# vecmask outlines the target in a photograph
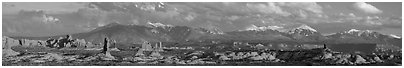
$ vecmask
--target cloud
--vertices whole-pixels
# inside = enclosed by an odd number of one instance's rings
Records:
[[[353,5],[353,6],[355,9],[365,13],[374,14],[378,14],[383,12],[383,11],[377,8],[370,4],[368,4],[364,2],[358,2],[354,4]]]
[[[20,10],[36,10],[40,9],[41,10],[46,11],[47,14],[54,14],[69,13],[74,12],[78,9],[86,7],[84,6],[86,5],[81,3],[67,2],[5,2],[2,4],[6,4],[6,8],[3,7],[3,12],[5,12],[7,14],[18,14],[15,12],[18,12]]]
[[[323,7],[314,2],[269,2],[265,4],[261,3],[251,3],[247,4],[247,7],[252,9],[263,13],[278,14],[285,16],[288,16],[294,14],[290,12],[292,12],[300,10],[304,10],[309,12],[318,13],[323,13],[322,8]]]
[[[31,36],[35,37],[42,36],[49,36],[67,34],[75,33],[80,32],[84,32],[86,28],[90,28],[88,27],[83,27],[80,25],[84,25],[87,23],[92,23],[85,20],[90,20],[92,19],[87,19],[75,13],[63,14],[47,14],[47,11],[37,10],[22,10],[16,13],[18,13],[19,14],[11,15],[10,15],[3,17],[3,22],[5,30],[4,32],[6,35],[17,36]]]
[[[272,14],[279,14],[285,16],[287,16],[291,14],[287,12],[282,10],[283,9],[275,4],[277,3],[270,2],[266,4],[247,4],[247,7],[252,9],[253,11],[256,10],[259,12],[263,13]]]
[[[47,24],[50,23],[59,23],[61,21],[59,19],[52,16],[44,15],[43,14],[43,18],[42,22]]]
[[[293,8],[297,9],[301,9],[315,13],[322,13],[323,11],[322,12],[322,7],[316,3],[314,2],[284,2],[286,3],[279,2],[278,5],[280,6],[284,6]]]

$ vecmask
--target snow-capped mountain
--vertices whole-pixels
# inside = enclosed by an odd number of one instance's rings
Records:
[[[389,36],[393,38],[397,38],[400,39],[402,38],[396,35],[390,34]]]
[[[219,29],[215,28],[216,29],[207,30],[208,33],[215,34],[224,34],[224,32]]]
[[[327,42],[334,43],[371,43],[382,44],[386,44],[393,45],[401,47],[401,38],[398,37],[394,35],[387,35],[376,32],[375,31],[367,30],[349,29],[351,30],[344,31],[330,35],[327,36]]]
[[[287,36],[301,42],[320,42],[326,38],[318,32],[316,32],[318,31],[314,29],[307,25],[302,25],[298,27],[290,30],[284,33],[286,33],[286,37]]]
[[[376,37],[375,33],[376,34],[378,33],[370,30],[360,30],[354,29],[350,29],[350,30],[343,32],[345,33],[359,36],[368,36],[373,34],[373,37]]]
[[[385,38],[389,35],[384,35],[374,31],[368,30],[362,30],[354,29],[350,29],[350,30],[337,33],[331,36],[330,34],[330,37],[333,37],[336,38],[334,37],[347,38],[360,37],[366,39],[376,39]]]
[[[155,23],[149,22],[147,24],[152,26],[155,27],[159,27],[164,28],[175,27],[172,25],[165,24],[159,23]]]
[[[259,26],[253,25],[249,27],[244,30],[238,30],[241,31],[260,31],[273,30],[281,29],[284,27],[276,26]]]
[[[301,34],[306,36],[310,36],[309,35],[317,33],[317,30],[314,29],[307,25],[302,25],[298,27],[288,31],[287,33],[290,34]]]

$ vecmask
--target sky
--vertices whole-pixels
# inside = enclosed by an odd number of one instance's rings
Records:
[[[275,27],[278,29],[288,29],[302,25],[308,25],[320,32],[325,34],[345,31],[350,29],[371,30],[386,34],[392,34],[401,36],[402,9],[401,2],[202,2],[132,2],[104,2],[100,3],[80,2],[2,2],[2,34],[8,36],[29,36],[34,37],[59,35],[86,32],[105,25],[116,22],[117,23],[127,25],[145,25],[149,22],[157,22],[165,24],[180,26],[186,26],[226,32],[240,30],[244,30],[253,27]]]

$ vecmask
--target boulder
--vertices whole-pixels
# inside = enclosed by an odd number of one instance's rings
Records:
[[[258,55],[258,52],[250,52],[252,53],[249,55],[254,56]]]
[[[138,52],[134,55],[137,56],[143,56],[146,55],[142,52],[144,52],[143,49],[138,49]]]
[[[358,64],[366,64],[370,62],[367,62],[364,58],[359,55],[356,55],[356,58],[355,63]]]
[[[159,52],[158,51],[154,51],[149,55],[152,57],[160,57],[161,56]]]
[[[192,56],[191,59],[197,59],[199,57],[197,56]]]
[[[323,59],[331,59],[332,57],[332,53],[327,53],[323,54],[322,60]]]
[[[231,59],[226,56],[223,55],[219,57],[219,60],[229,60]]]
[[[375,56],[374,59],[374,61],[379,62],[380,63],[381,62],[385,62],[382,60],[377,56]]]
[[[395,56],[393,55],[389,55],[389,57],[387,59],[391,60],[394,59]]]
[[[235,52],[232,52],[227,55],[229,56],[236,56]]]
[[[237,56],[243,56],[245,54],[243,52],[239,52],[238,51]]]
[[[252,56],[250,52],[248,52],[244,54],[243,57],[247,57]]]
[[[344,55],[341,55],[341,58],[336,61],[337,64],[354,64],[352,62],[347,59],[352,56],[348,54]]]
[[[278,59],[273,55],[268,55],[267,58],[267,60],[272,60],[270,61],[275,60]]]
[[[72,44],[68,43],[63,44],[67,47],[72,47]]]
[[[350,63],[350,61],[346,58],[342,58],[338,60],[335,62],[338,64],[343,64]]]

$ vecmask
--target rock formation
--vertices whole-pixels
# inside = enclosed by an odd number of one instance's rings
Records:
[[[45,41],[39,40],[33,40],[25,39],[21,39],[19,40],[18,41],[19,45],[26,47],[40,46],[44,46],[46,43]]]
[[[219,60],[229,60],[231,59],[226,56],[223,55],[219,57]]]
[[[327,53],[323,54],[322,60],[323,59],[331,59],[332,57],[332,53]]]
[[[145,41],[142,45],[142,48],[140,48],[144,51],[152,51],[153,50],[151,44],[150,43],[146,41],[146,43]]]
[[[159,52],[158,51],[154,51],[149,55],[152,57],[157,57],[161,56]]]
[[[344,55],[339,55],[336,57],[341,58],[337,60],[336,63],[339,64],[354,64],[352,62],[347,59],[351,57],[351,55],[350,54],[346,54]]]
[[[270,61],[274,60],[278,59],[274,56],[276,56],[276,54],[277,53],[273,52],[268,56],[267,60],[272,60]]]
[[[375,56],[374,59],[376,62],[385,62],[378,57],[378,56]]]
[[[139,49],[135,56],[144,56],[143,49]]]
[[[110,48],[109,50],[110,44],[109,40],[110,41],[108,38],[104,38],[104,43],[103,48],[101,53],[103,53],[98,55],[100,56],[102,60],[116,60],[115,57],[110,54]]]
[[[160,43],[155,45],[155,47],[152,47],[151,44],[146,41],[142,44],[142,46],[138,51],[135,56],[145,56],[148,54],[144,54],[145,52],[149,53],[148,56],[155,57],[159,57],[162,55],[158,52],[163,51],[162,45],[160,41]]]
[[[62,48],[69,47],[76,48],[78,47],[83,48],[90,47],[90,48],[95,46],[92,43],[88,42],[87,42],[83,39],[71,39],[73,38],[69,35],[64,36],[66,37],[59,37],[59,39],[55,39],[49,38],[49,39],[45,41],[40,41],[44,43],[41,43],[42,47],[44,44],[46,47],[55,48],[61,49]]]
[[[2,55],[3,57],[14,56],[20,54],[20,53],[15,51],[12,49],[10,49],[14,46],[15,46],[19,45],[18,40],[15,40],[11,38],[4,36],[3,37],[3,41],[2,44],[3,42],[2,47]]]
[[[70,35],[66,35],[66,37],[62,38],[64,37],[60,37],[58,40],[58,44],[57,42],[58,46],[57,48],[60,48],[58,49],[62,48],[67,47],[67,44],[71,45],[74,41],[74,39],[73,41]]]
[[[366,64],[370,62],[367,62],[364,58],[359,55],[356,55],[356,58],[355,63],[358,64]]]

